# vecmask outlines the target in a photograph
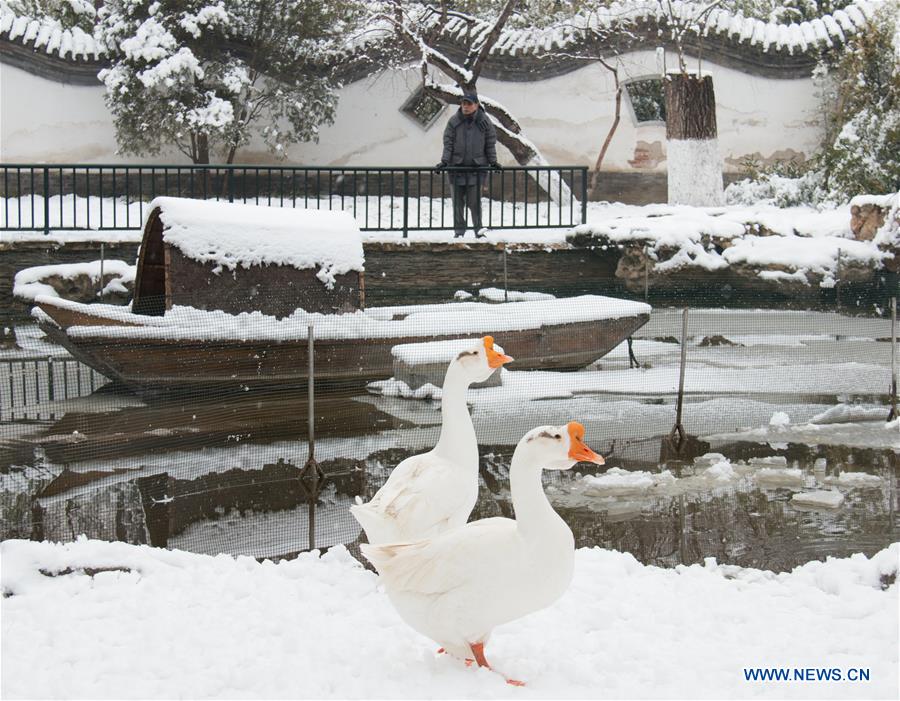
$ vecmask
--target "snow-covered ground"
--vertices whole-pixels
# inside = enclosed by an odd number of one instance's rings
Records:
[[[436,645],[405,627],[378,586],[376,575],[362,568],[343,547],[277,564],[227,556],[213,557],[84,539],[65,545],[9,540],[2,544],[2,693],[5,698],[839,698],[896,698],[898,693],[898,584],[889,582],[896,576],[900,546],[895,544],[869,559],[863,556],[810,563],[781,574],[714,563],[664,569],[641,565],[630,554],[598,549],[577,550],[574,580],[564,597],[549,608],[495,630],[486,651],[491,662],[504,674],[527,681],[525,688],[509,687],[498,673],[471,668],[435,650]],[[839,668],[845,681],[745,681],[745,668]],[[868,682],[846,682],[850,668],[869,670]],[[81,568],[112,569],[86,574]]]

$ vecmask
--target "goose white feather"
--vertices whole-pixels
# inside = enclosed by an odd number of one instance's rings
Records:
[[[352,506],[350,511],[365,531],[369,543],[406,542],[430,537],[465,523],[477,500],[478,486],[478,448],[475,432],[466,402],[466,393],[471,383],[484,381],[501,365],[512,360],[487,336],[461,352],[448,366],[443,386],[441,407],[442,417],[441,435],[436,446],[429,452],[409,457],[397,465],[386,482],[368,503]]]
[[[361,546],[364,554],[376,567],[388,596],[402,618],[417,631],[437,642],[447,651],[459,657],[483,657],[483,647],[495,627],[551,605],[564,593],[572,578],[574,562],[574,540],[571,530],[553,509],[542,490],[541,469],[568,469],[581,459],[603,464],[603,458],[583,444],[584,428],[573,421],[566,426],[543,426],[528,432],[516,446],[510,469],[510,484],[516,519],[490,518],[469,523],[430,539],[416,542]]]

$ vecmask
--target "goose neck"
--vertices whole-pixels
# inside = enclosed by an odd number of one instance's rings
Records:
[[[512,500],[519,532],[526,538],[541,538],[554,524],[563,523],[550,504],[543,489],[542,478],[542,468],[537,460],[519,446],[513,456],[510,469],[510,484]]]
[[[434,451],[443,455],[457,454],[466,447],[475,447],[477,462],[477,443],[474,429],[466,402],[466,396],[470,381],[465,374],[462,368],[456,363],[451,363],[446,373],[441,395],[441,411],[442,421],[440,437]]]

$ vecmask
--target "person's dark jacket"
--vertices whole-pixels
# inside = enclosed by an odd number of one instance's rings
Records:
[[[443,153],[440,161],[451,166],[477,165],[481,167],[497,164],[496,147],[497,136],[494,124],[480,106],[471,117],[466,117],[459,109],[448,122],[443,133]],[[455,173],[451,171],[451,180],[457,184],[474,183],[476,174]]]

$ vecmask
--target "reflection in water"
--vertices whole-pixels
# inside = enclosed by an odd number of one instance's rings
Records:
[[[209,553],[221,551],[258,557],[288,555],[308,547],[308,495],[299,479],[307,453],[305,395],[251,393],[245,397],[204,397],[192,402],[161,400],[139,406],[124,404],[115,411],[91,411],[91,404],[73,405],[59,421],[34,424],[0,446],[0,536],[67,540],[83,532],[93,537],[143,542]],[[545,474],[548,497],[573,530],[578,547],[598,546],[630,552],[643,562],[666,567],[715,557],[721,562],[783,571],[811,559],[862,552],[870,555],[900,538],[897,514],[897,453],[883,449],[787,444],[779,448],[749,442],[712,445],[735,465],[735,477],[721,484],[707,480],[691,462],[666,465],[671,475],[648,489],[604,493],[584,488],[590,482],[575,471]],[[416,427],[415,421],[396,417],[356,397],[329,397],[316,403],[317,452],[326,477],[316,510],[318,546],[356,542],[360,531],[347,509],[355,496],[369,497],[382,485],[394,464],[433,445],[438,426]],[[482,445],[482,487],[473,518],[513,515],[507,476],[513,445]],[[829,489],[840,472],[868,472],[881,478],[874,486],[839,487],[846,498],[840,509],[801,510],[789,501],[798,489]],[[613,468],[658,474],[659,438],[645,440],[647,450],[624,449],[592,474],[603,475]],[[794,484],[760,483],[750,461],[774,456],[803,472]]]
[[[584,480],[577,472],[545,473],[545,487],[550,501],[573,530],[578,548],[596,546],[630,552],[643,563],[661,566],[702,562],[704,557],[715,557],[719,562],[782,571],[811,560],[862,552],[870,556],[900,538],[900,522],[897,517],[897,454],[889,450],[855,449],[838,446],[789,445],[779,451],[757,444],[735,444],[717,449],[736,465],[736,478],[721,486],[697,474],[688,466],[670,465],[673,480],[663,480],[661,487],[610,496],[585,495]],[[512,450],[496,447],[482,464],[484,488],[473,518],[497,515],[512,516],[507,472]],[[830,489],[841,471],[871,473],[880,477],[875,486],[840,487],[846,499],[839,509],[802,509],[790,503],[792,494],[805,488]],[[782,455],[787,465],[801,470],[804,478],[794,487],[765,486],[752,477],[758,466],[737,463],[754,457]],[[599,474],[615,466],[647,470],[647,465],[634,466],[612,460]]]

